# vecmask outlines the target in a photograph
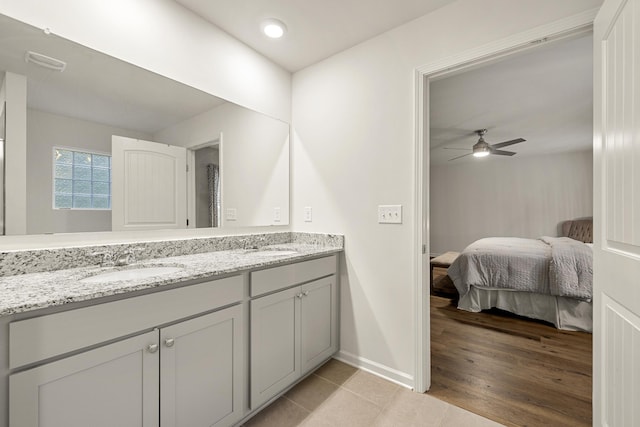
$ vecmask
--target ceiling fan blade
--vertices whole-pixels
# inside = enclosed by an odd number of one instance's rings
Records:
[[[511,140],[495,144],[492,144],[491,147],[498,148],[500,148],[508,146],[526,141],[526,140],[522,138],[518,138],[518,139]]]
[[[468,151],[472,149],[467,148],[451,147],[442,147],[443,149],[456,150],[461,150]]]
[[[469,156],[470,155],[474,153],[468,153],[460,156],[459,156],[449,159],[449,161],[455,160],[463,157]]]
[[[516,154],[516,153],[511,151],[499,150],[491,149],[490,153],[493,155],[499,155],[512,156]]]

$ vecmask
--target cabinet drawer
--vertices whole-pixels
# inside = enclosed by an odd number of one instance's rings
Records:
[[[221,279],[102,304],[14,322],[9,325],[9,363],[11,369],[127,335],[240,301],[243,296],[243,282],[242,275]]]
[[[298,284],[335,274],[337,269],[337,260],[335,255],[330,256],[308,261],[257,271],[251,273],[251,288],[250,286],[251,297],[257,296],[289,287]]]

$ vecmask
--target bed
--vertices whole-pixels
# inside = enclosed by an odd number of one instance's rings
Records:
[[[545,236],[535,239],[508,237],[494,237],[477,240],[464,249],[447,270],[459,294],[458,308],[473,312],[494,308],[498,308],[520,315],[553,323],[558,329],[592,332],[592,219],[579,219],[563,223],[561,227],[561,237],[551,237]]]

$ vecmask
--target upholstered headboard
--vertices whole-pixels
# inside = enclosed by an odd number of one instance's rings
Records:
[[[586,243],[593,243],[593,222],[592,218],[581,218],[572,220],[564,221],[561,225],[561,235],[567,237]]]

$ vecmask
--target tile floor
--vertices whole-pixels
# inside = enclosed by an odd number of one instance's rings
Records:
[[[492,421],[432,397],[426,394],[418,394],[395,384],[336,360],[332,359],[245,424],[246,427],[286,427],[293,426],[316,427],[345,426],[352,427],[365,426],[369,427],[414,426],[429,427],[434,426],[449,427],[493,427],[501,425]]]

